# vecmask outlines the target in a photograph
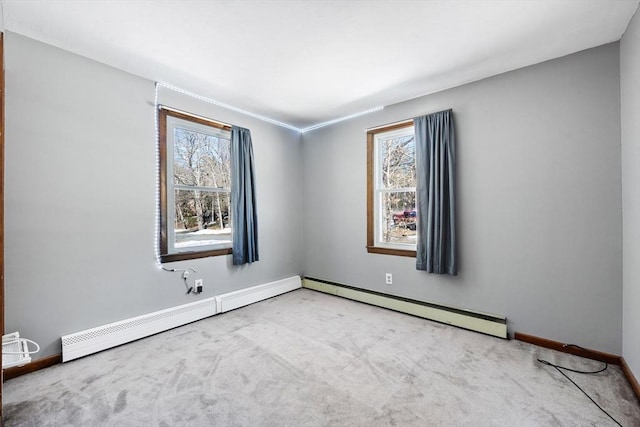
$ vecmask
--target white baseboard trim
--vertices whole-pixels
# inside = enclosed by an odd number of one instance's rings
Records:
[[[62,361],[65,362],[146,337],[224,312],[228,311],[285,293],[301,287],[301,280],[299,276],[294,276],[289,278],[219,295],[214,297],[162,310],[62,336]]]

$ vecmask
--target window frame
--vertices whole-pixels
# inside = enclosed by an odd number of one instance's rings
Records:
[[[367,243],[366,247],[368,253],[372,253],[410,257],[416,257],[416,250],[414,245],[406,245],[414,248],[410,249],[399,248],[399,244],[381,245],[376,240],[376,235],[375,228],[379,226],[379,221],[380,209],[376,207],[378,203],[376,176],[378,163],[377,156],[376,140],[378,135],[401,130],[405,128],[413,128],[414,125],[413,120],[409,120],[371,129],[367,131]],[[416,193],[416,203],[417,201],[417,191]]]
[[[169,253],[169,243],[170,233],[168,227],[169,221],[172,216],[168,213],[168,204],[171,198],[169,196],[170,186],[168,174],[169,169],[168,164],[169,160],[168,155],[168,122],[170,117],[201,125],[211,127],[225,131],[231,132],[231,126],[226,124],[220,123],[210,119],[181,112],[161,106],[158,110],[159,138],[158,137],[159,151],[159,176],[160,202],[159,211],[160,217],[159,221],[160,233],[159,245],[160,253],[160,260],[162,263],[233,254],[232,247],[227,248],[186,251],[185,250]]]

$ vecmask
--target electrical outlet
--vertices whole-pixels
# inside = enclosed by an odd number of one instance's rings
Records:
[[[385,277],[387,286],[388,285],[392,285],[392,274],[390,273],[386,273]]]
[[[182,277],[186,280],[189,276],[189,271],[187,270],[186,269],[183,273]]]
[[[201,293],[203,290],[203,279],[196,279],[194,282],[194,289],[195,293]]]

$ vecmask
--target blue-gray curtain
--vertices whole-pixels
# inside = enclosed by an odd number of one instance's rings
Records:
[[[239,265],[259,261],[258,246],[257,214],[256,211],[254,162],[251,135],[249,129],[233,126],[231,133],[231,201],[232,207],[233,265]]]
[[[414,118],[416,145],[416,186],[418,204],[417,209],[417,252],[416,269],[433,273],[457,275],[455,214],[455,142],[454,125],[452,111],[448,110]]]

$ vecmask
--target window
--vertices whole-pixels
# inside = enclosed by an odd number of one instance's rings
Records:
[[[161,227],[160,238],[161,261],[166,262],[220,255],[230,254],[232,245],[232,232],[230,218],[230,195],[231,189],[230,156],[230,127],[208,119],[192,116],[163,108],[159,110],[160,143],[160,223]]]
[[[416,211],[416,183],[415,140],[413,122],[409,121],[374,129],[367,132],[367,181],[368,185],[367,204],[367,249],[369,253],[375,253],[416,257],[416,227],[418,219]]]

